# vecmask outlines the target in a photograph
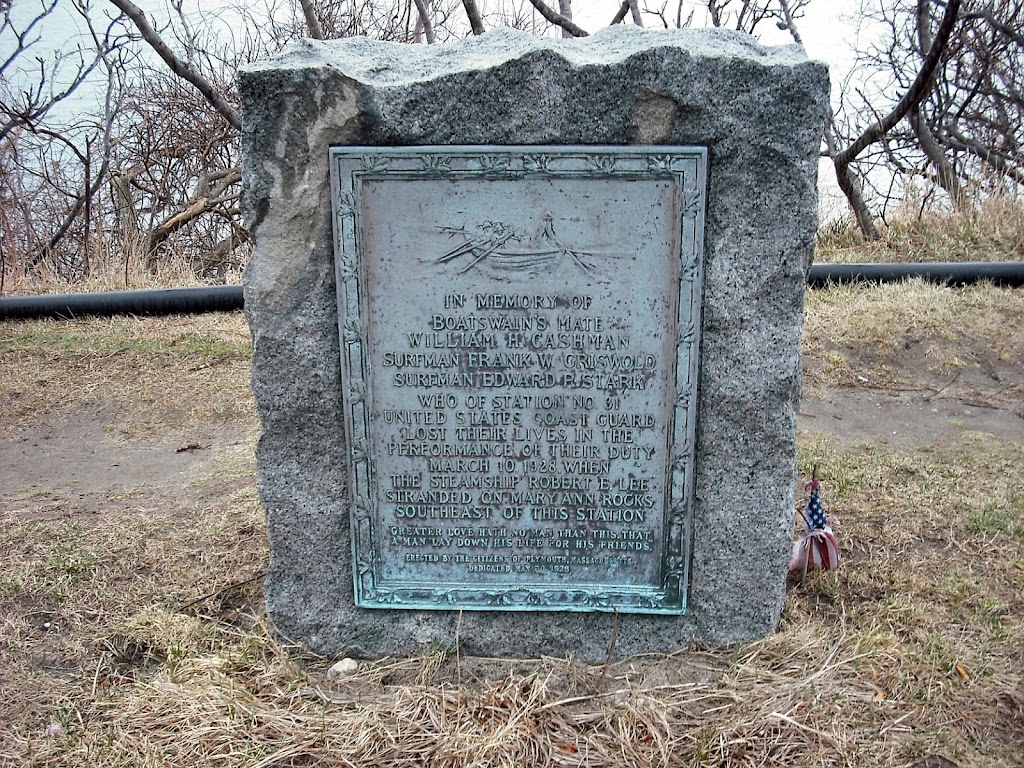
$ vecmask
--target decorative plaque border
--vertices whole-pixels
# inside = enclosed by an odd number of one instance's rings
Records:
[[[350,471],[349,497],[355,605],[366,608],[600,611],[677,615],[686,611],[693,526],[694,457],[703,267],[703,236],[707,180],[707,148],[678,146],[626,147],[613,146],[420,146],[412,147],[332,147],[330,159],[344,409]],[[668,466],[669,478],[662,530],[666,532],[660,584],[640,586],[576,585],[508,585],[502,588],[484,588],[464,583],[383,583],[379,570],[375,508],[377,493],[374,461],[371,452],[372,371],[368,370],[368,299],[360,248],[362,182],[372,179],[522,179],[531,177],[634,180],[667,179],[673,182],[679,211],[678,232],[680,271],[675,369],[675,400]]]

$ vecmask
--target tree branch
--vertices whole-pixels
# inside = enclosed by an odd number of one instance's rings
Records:
[[[935,170],[936,181],[949,195],[955,209],[962,210],[966,201],[958,176],[944,154],[922,112],[923,103],[917,103],[910,109],[908,119],[922,151]],[[918,45],[922,55],[926,55],[933,47],[934,41],[931,29],[931,19],[928,0],[917,0],[917,9],[916,20]]]
[[[175,74],[193,85],[224,119],[237,130],[241,131],[241,116],[220,92],[204,77],[179,59],[150,24],[143,11],[129,0],[110,0],[110,2],[132,20],[144,39],[164,61]]]
[[[627,0],[634,24],[642,28],[644,25],[642,17],[637,0]]]
[[[34,39],[29,40],[29,36],[37,24],[41,24],[45,18],[53,12],[57,5],[58,0],[50,0],[49,5],[43,8],[28,24],[22,32],[15,30],[9,16],[5,16],[3,28],[11,28],[17,41],[13,51],[0,65],[0,74],[4,74],[9,66],[26,50],[40,41],[38,34]],[[10,5],[5,10],[10,11]]]
[[[835,117],[830,107],[825,123],[824,134],[827,151],[834,163],[838,184],[849,202],[859,226],[865,237],[875,241],[879,238],[879,234],[875,226],[869,209],[864,198],[862,186],[848,164],[841,166],[835,161],[837,154],[834,129]]]
[[[1024,47],[1024,36],[1007,25],[1001,22],[992,14],[991,10],[985,10],[987,11],[964,14],[963,18],[966,20],[983,19],[995,29],[1010,39],[1019,46]]]
[[[788,31],[797,44],[803,46],[803,42],[796,26],[795,21],[790,5],[789,0],[779,0],[784,17],[784,22]]]
[[[530,0],[530,2],[545,19],[550,23],[554,24],[567,32],[574,37],[585,37],[589,34],[570,20],[555,11],[544,3],[543,0]]]
[[[147,246],[148,260],[151,264],[154,259],[157,248],[179,229],[211,210],[218,204],[237,198],[237,194],[224,195],[228,187],[241,181],[241,173],[239,168],[232,168],[201,178],[197,184],[197,193],[186,207],[168,216],[150,232]],[[218,180],[217,185],[209,182],[214,179]]]
[[[571,4],[572,0],[558,0],[558,13],[565,19],[571,22],[572,20],[572,8]],[[564,26],[561,32],[562,39],[567,39],[573,36]]]
[[[942,144],[957,150],[968,152],[996,171],[1009,177],[1019,184],[1024,184],[1024,170],[1018,169],[1014,164],[1012,159],[994,149],[985,146],[965,136],[952,128],[947,135],[942,135],[938,139]]]
[[[932,46],[929,50],[915,79],[905,94],[889,113],[866,130],[848,147],[833,157],[837,168],[849,165],[865,148],[874,143],[891,130],[926,96],[930,88],[932,77],[939,62],[945,51],[960,8],[961,0],[948,0],[945,13],[936,33]]]
[[[426,39],[427,44],[434,44],[436,39],[426,0],[414,0],[419,16],[419,22],[422,26],[424,35]]]
[[[315,9],[311,0],[300,0],[301,7],[306,23],[310,39],[324,40],[324,33],[319,20],[316,14]]]
[[[45,258],[49,256],[68,232],[76,219],[99,189],[106,179],[109,156],[105,153],[99,170],[92,179],[92,185],[84,187],[82,193],[77,196],[73,205],[64,218],[60,225],[47,242],[33,257],[30,262],[30,267],[34,268]]]
[[[631,11],[631,7],[630,0],[623,0],[618,10],[609,25],[609,26],[613,26],[622,22],[627,14]]]
[[[475,0],[462,0],[463,6],[465,10],[471,26],[474,35],[480,35],[484,34],[485,30],[481,14],[476,4]]]

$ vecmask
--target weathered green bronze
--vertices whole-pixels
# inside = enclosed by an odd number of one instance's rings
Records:
[[[355,605],[370,608],[605,611],[676,614],[686,611],[692,509],[707,150],[692,147],[528,146],[457,146],[453,147],[334,148],[331,155],[343,395],[348,438]]]

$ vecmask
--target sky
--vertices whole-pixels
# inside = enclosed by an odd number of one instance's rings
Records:
[[[809,57],[827,62],[830,66],[834,87],[847,74],[852,63],[858,30],[854,20],[854,13],[862,0],[813,0],[797,25]],[[50,52],[73,53],[76,45],[88,46],[85,26],[69,0],[58,0],[57,8],[40,27],[40,39],[33,53],[44,57]],[[621,0],[574,0],[574,20],[586,30],[593,32],[608,24],[618,8]],[[212,13],[245,4],[245,0],[183,0],[186,11],[195,23],[208,22]],[[82,89],[62,105],[61,114],[74,115],[97,109],[101,88]],[[829,218],[843,212],[843,203],[826,165],[821,168],[822,183],[823,216]],[[17,25],[22,27],[53,0],[14,0],[11,15]],[[158,29],[170,16],[166,0],[135,0]],[[768,45],[789,45],[793,42],[789,32],[777,29],[774,23],[766,22],[758,30],[761,41]],[[113,6],[104,0],[93,0],[94,13],[100,18],[114,13]],[[9,32],[0,37],[0,61],[10,53],[12,39]],[[660,23],[656,17],[647,16],[646,23],[649,28],[657,28]],[[19,81],[14,73],[8,72],[4,74],[16,88]],[[249,6],[262,6],[269,0],[253,0]],[[23,57],[28,65],[34,66],[33,57]],[[700,12],[695,17],[696,26],[700,24]],[[656,6],[659,0],[649,0],[649,5]],[[557,6],[557,0],[548,0],[552,6]],[[667,0],[670,8],[674,8],[673,0]],[[481,0],[481,6],[485,7],[488,0]]]
[[[827,62],[839,71],[847,71],[852,63],[853,57],[851,42],[856,37],[856,26],[851,19],[860,4],[860,0],[812,0],[804,18],[797,21],[797,27],[809,56]],[[573,4],[575,18],[587,31],[593,31],[607,24],[619,8],[620,0],[576,0]],[[770,22],[758,27],[758,33],[764,43],[770,45],[792,44],[793,40],[788,31],[780,31]],[[659,23],[655,17],[647,17],[646,23],[649,28]],[[657,0],[646,4],[653,7],[659,6]],[[669,8],[674,9],[674,3],[669,2]]]
[[[828,62],[838,73],[847,71],[852,61],[852,42],[856,34],[856,26],[849,20],[861,0],[813,0],[798,25],[808,56]],[[60,0],[54,13],[45,21],[40,48],[68,48],[83,40],[84,26],[68,0]],[[592,33],[607,24],[619,7],[619,0],[574,0],[575,21]],[[18,24],[23,25],[38,13],[40,8],[51,0],[14,0],[11,14]],[[166,0],[134,0],[158,26],[169,17]],[[183,0],[191,18],[201,19],[200,6],[207,14],[219,6],[226,7],[237,4],[244,4],[244,0],[229,2]],[[773,23],[765,23],[757,32],[766,44],[788,44],[792,42],[788,32],[778,30]],[[97,14],[112,13],[114,8],[103,0],[92,0]],[[6,54],[10,47],[8,38],[0,40],[0,55]],[[654,29],[659,23],[655,17],[647,17],[647,26]],[[558,0],[548,0],[554,7]]]

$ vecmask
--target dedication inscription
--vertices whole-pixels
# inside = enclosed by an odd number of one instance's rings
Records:
[[[355,601],[361,607],[509,610],[608,610],[680,614],[686,607],[690,539],[706,160],[706,149],[686,147],[468,147],[334,148],[331,152],[342,369],[349,449]]]

